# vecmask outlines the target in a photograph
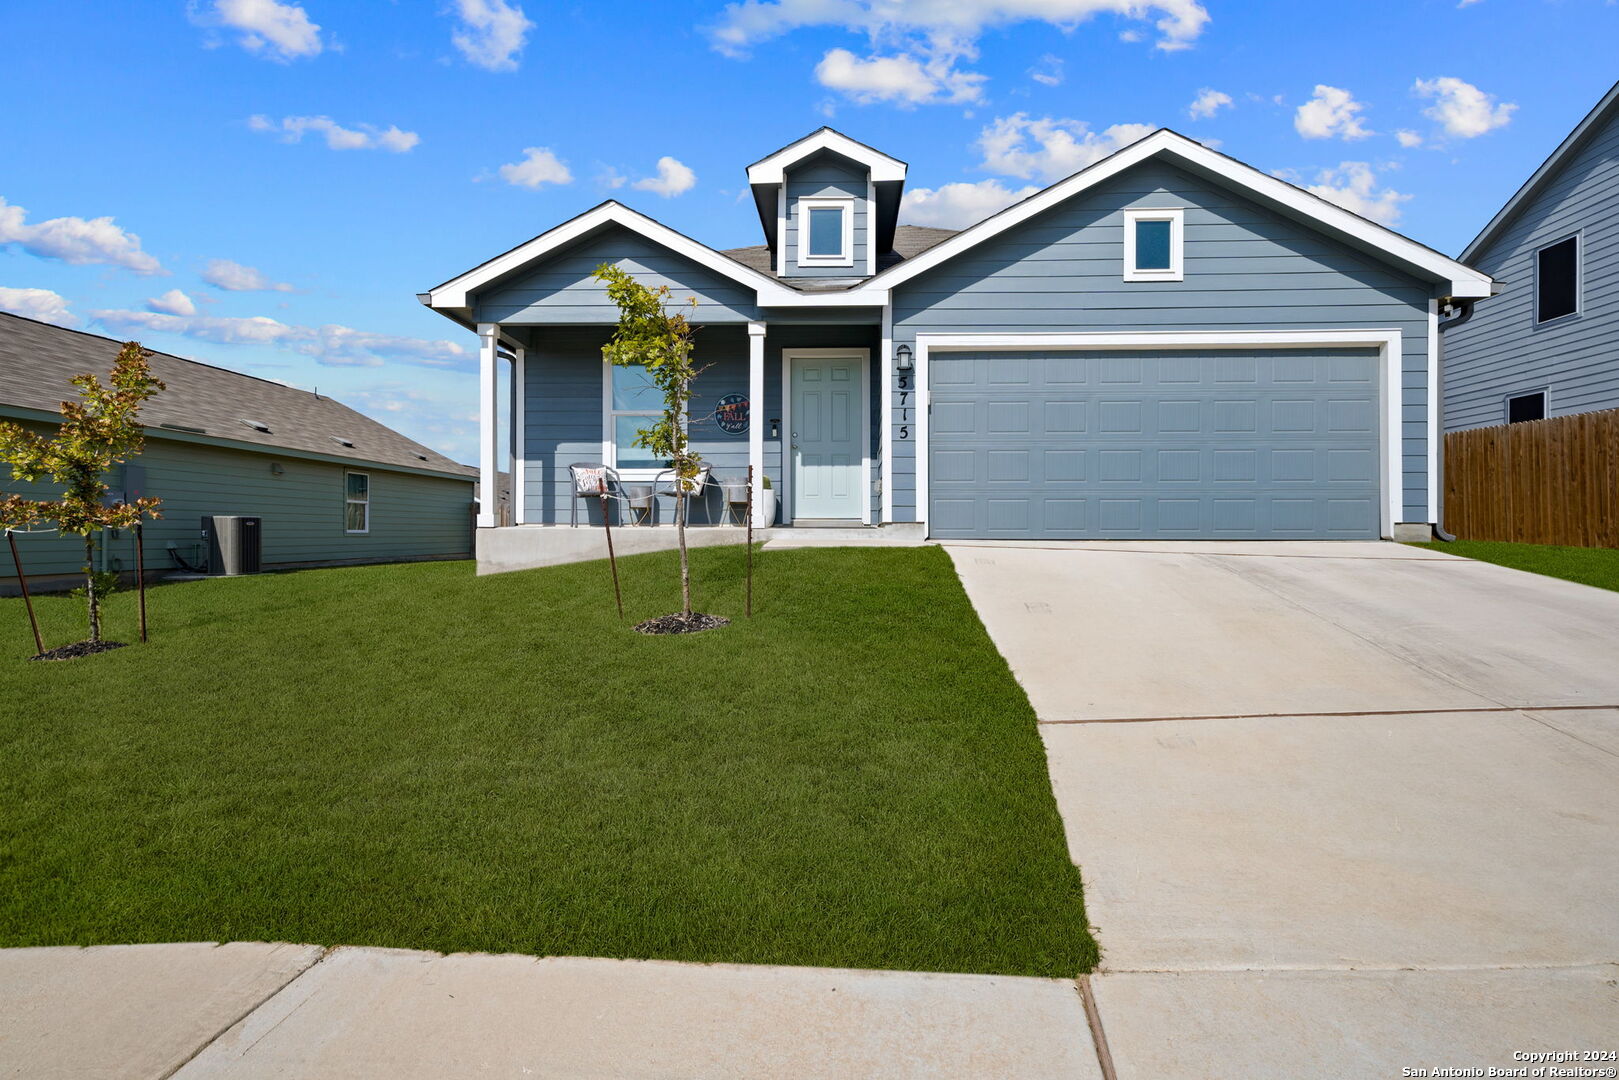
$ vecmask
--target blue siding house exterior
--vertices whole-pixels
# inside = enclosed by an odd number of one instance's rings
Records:
[[[569,464],[630,461],[623,421],[637,406],[599,356],[616,317],[590,272],[605,261],[697,301],[699,376],[691,436],[718,477],[754,473],[781,498],[777,527],[843,525],[914,537],[1028,539],[1354,539],[1427,534],[1438,519],[1439,310],[1490,295],[1491,277],[1166,129],[959,233],[898,224],[905,164],[826,127],[748,167],[764,244],[722,252],[614,202],[605,203],[421,295],[421,301],[481,336],[482,469],[495,469],[497,417],[513,414],[517,528],[536,536],[570,518]],[[740,395],[748,403],[746,428],[713,424],[715,402]],[[500,400],[501,365],[511,364],[516,393]],[[619,468],[625,481],[645,482],[656,470]]]
[[[1461,258],[1500,281],[1500,295],[1478,302],[1469,317],[1445,328],[1445,422],[1447,431],[1619,407],[1619,88],[1616,84],[1466,249]]]

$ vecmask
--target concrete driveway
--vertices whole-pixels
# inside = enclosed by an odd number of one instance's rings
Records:
[[[1619,594],[1412,548],[1380,544],[1101,544],[948,546],[987,628],[1028,692],[1040,717],[1056,793],[1105,957],[1094,995],[1118,1076],[1399,1076],[1403,1068],[1516,1066],[1515,1052],[1619,1047]]]

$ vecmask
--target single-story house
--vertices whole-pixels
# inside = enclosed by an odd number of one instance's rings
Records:
[[[634,371],[605,368],[599,352],[618,314],[590,273],[605,261],[697,301],[699,380],[691,417],[694,442],[719,473],[769,476],[784,526],[840,524],[942,538],[1051,539],[1356,539],[1428,534],[1439,517],[1439,305],[1490,295],[1490,276],[1175,132],[1163,129],[959,233],[898,224],[906,163],[825,127],[747,167],[764,244],[722,252],[611,200],[420,294],[423,303],[481,336],[481,470],[491,485],[499,453],[495,420],[509,409],[515,434],[515,531],[569,521],[569,463],[602,462],[641,480],[660,466],[631,444],[653,402]],[[512,401],[500,400],[498,367],[512,364]],[[481,517],[479,547],[496,522]]]
[[[1619,87],[1616,83],[1464,250],[1461,259],[1500,281],[1500,295],[1475,305],[1444,326],[1446,369],[1444,390],[1446,430],[1457,430],[1619,408],[1619,176]]]
[[[151,370],[167,387],[143,406],[144,450],[107,480],[115,495],[159,497],[162,518],[143,527],[147,569],[159,572],[200,566],[208,554],[200,536],[204,515],[259,516],[262,568],[470,557],[474,471],[328,397],[176,356],[157,353],[150,358]],[[104,380],[121,346],[119,341],[0,312],[0,416],[47,434],[60,420],[60,403],[76,395],[68,380],[76,374],[93,373]],[[76,575],[84,560],[80,538],[22,532],[16,538],[29,582],[44,585]],[[132,532],[110,529],[104,547],[105,569],[131,573],[136,566]],[[40,499],[55,495],[50,483],[21,484],[0,464],[0,491]],[[9,552],[0,552],[0,586],[17,584]]]

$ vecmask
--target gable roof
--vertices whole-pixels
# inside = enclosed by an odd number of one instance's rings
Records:
[[[469,479],[476,472],[328,397],[180,357],[154,352],[149,361],[152,372],[167,388],[142,406],[141,422],[151,435],[227,442],[265,451],[290,450],[363,464],[378,464]],[[67,380],[76,375],[93,372],[104,380],[123,342],[0,311],[0,405],[54,414],[75,392]]]
[[[822,151],[834,152],[866,166],[873,182],[904,181],[907,169],[906,163],[851,138],[828,126],[823,127],[748,166],[747,173],[750,185],[783,183],[785,171],[795,163]]]
[[[1140,140],[1005,209],[917,256],[882,272],[863,284],[869,288],[890,289],[1021,223],[1071,197],[1149,159],[1161,157],[1228,186],[1336,236],[1358,248],[1392,261],[1423,277],[1445,283],[1452,297],[1489,297],[1493,282],[1486,274],[1315,195],[1164,127]]]
[[[1465,248],[1460,258],[1465,261],[1475,257],[1504,230],[1509,223],[1548,185],[1569,158],[1585,145],[1589,138],[1598,132],[1609,118],[1619,113],[1619,83],[1616,83],[1486,225],[1482,231]]]

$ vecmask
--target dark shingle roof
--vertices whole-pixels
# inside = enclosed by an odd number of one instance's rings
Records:
[[[194,434],[272,449],[296,450],[362,462],[405,467],[471,477],[476,472],[330,398],[244,374],[162,353],[153,353],[150,369],[168,388],[142,406],[141,421],[151,434],[160,436],[165,425]],[[67,381],[74,375],[92,373],[104,380],[122,344],[115,340],[0,312],[0,404],[52,412],[76,393]]]
[[[877,267],[879,272],[919,254],[957,234],[958,230],[908,225],[896,226],[893,251],[879,256]],[[769,249],[765,244],[724,250],[720,253],[747,267],[791,286],[801,288],[813,288],[826,279],[783,277],[776,274]],[[841,283],[839,287],[848,288],[848,283]]]

